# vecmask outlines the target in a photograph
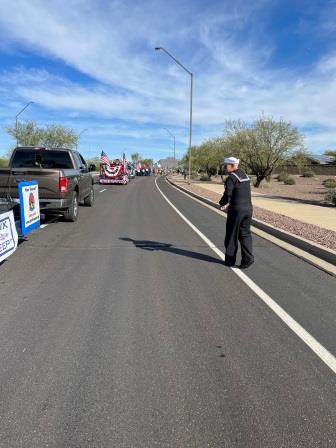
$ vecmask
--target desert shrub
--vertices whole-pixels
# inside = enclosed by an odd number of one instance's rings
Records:
[[[287,172],[283,172],[281,173],[277,176],[277,180],[280,182],[284,182],[287,178],[288,179],[289,176]]]
[[[8,165],[8,160],[3,158],[0,158],[0,167],[7,167]]]
[[[323,185],[327,188],[336,188],[336,179],[335,179],[329,178],[331,179],[327,179],[322,182]]]
[[[332,190],[328,192],[326,196],[326,200],[336,206],[336,191],[335,191]]]
[[[208,176],[206,175],[202,175],[204,176],[201,176],[199,180],[202,181],[209,181],[212,179]]]
[[[306,170],[306,171],[302,173],[302,177],[310,178],[314,177],[314,172],[311,170]]]
[[[295,179],[292,177],[288,177],[284,180],[284,184],[287,185],[295,185],[296,183]]]
[[[262,180],[259,186],[259,188],[263,189],[267,189],[270,188],[270,183],[266,181],[268,180],[265,179],[263,180]],[[253,185],[255,186],[255,182]]]

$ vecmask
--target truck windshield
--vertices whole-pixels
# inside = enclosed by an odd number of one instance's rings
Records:
[[[12,162],[12,168],[26,168],[67,169],[72,169],[73,165],[72,161],[68,152],[64,151],[52,150],[33,150],[16,150]]]

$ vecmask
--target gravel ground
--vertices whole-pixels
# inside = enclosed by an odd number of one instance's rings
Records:
[[[286,185],[282,182],[276,180],[274,175],[270,183],[264,182],[262,184],[259,188],[254,188],[252,185],[252,190],[256,192],[261,193],[268,197],[272,197],[296,199],[304,202],[316,204],[326,204],[325,196],[329,190],[323,186],[322,182],[326,179],[335,178],[335,176],[316,175],[314,178],[307,178],[297,175],[292,175],[289,177],[294,177],[296,185]],[[212,182],[222,184],[220,178],[213,177]]]
[[[254,207],[253,212],[254,218],[258,219],[274,226],[322,245],[332,250],[336,250],[336,232],[326,230],[314,225],[302,222],[298,220],[290,218],[281,214],[275,213],[259,207]],[[208,199],[218,203],[221,196],[220,194],[206,190],[198,185],[193,185],[183,184],[183,188],[187,189]]]

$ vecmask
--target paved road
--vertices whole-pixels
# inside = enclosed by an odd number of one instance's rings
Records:
[[[145,447],[336,447],[336,375],[229,269],[225,267],[207,245],[183,222],[156,189],[153,178],[138,178],[127,186],[98,188],[95,209],[81,208],[79,221],[75,224],[56,222],[33,234],[0,269],[1,300],[0,311],[0,447]],[[247,272],[249,276],[335,356],[336,352],[336,320],[335,279],[261,239],[255,238],[256,265]],[[159,187],[189,219],[218,246],[222,246],[224,222],[223,218],[175,190],[160,178]]]

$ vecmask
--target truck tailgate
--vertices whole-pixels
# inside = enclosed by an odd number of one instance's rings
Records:
[[[46,199],[57,198],[60,196],[59,191],[59,178],[61,174],[60,170],[56,169],[22,168],[14,168],[11,173],[9,184],[8,186],[11,197],[16,198],[18,197],[18,190],[17,186],[20,181],[24,181],[37,180],[39,185],[39,194],[40,198]]]

